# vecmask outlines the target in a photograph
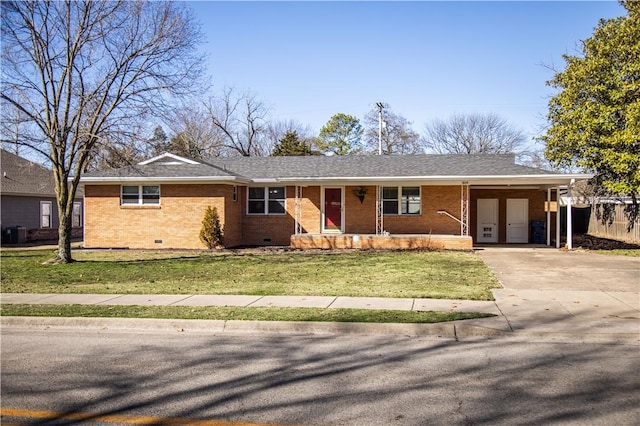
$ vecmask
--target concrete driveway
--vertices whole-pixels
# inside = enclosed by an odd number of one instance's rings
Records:
[[[493,290],[497,305],[513,331],[524,330],[535,333],[560,333],[596,336],[627,335],[640,343],[640,257],[609,256],[585,252],[568,252],[546,247],[485,247],[476,251],[505,287]]]
[[[606,291],[625,292],[638,292],[640,288],[640,257],[613,256],[577,251],[568,252],[546,247],[480,247],[477,252],[485,263],[492,269],[505,288],[512,289],[543,290]]]

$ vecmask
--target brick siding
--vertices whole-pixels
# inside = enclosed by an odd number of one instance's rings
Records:
[[[460,200],[461,192],[459,186],[421,186],[421,211],[420,215],[410,215],[384,216],[384,230],[392,234],[415,234],[419,233],[430,234],[445,234],[460,235],[460,223],[445,215],[438,214],[438,210],[445,210],[455,217],[460,219],[460,211],[461,207]]]
[[[206,207],[210,205],[217,208],[225,238],[225,245],[232,246],[241,244],[240,228],[237,219],[241,201],[232,202],[233,187],[229,185],[161,185],[161,197],[159,206],[120,206],[120,185],[85,185],[85,247],[174,248],[201,249],[206,248],[199,238],[199,234]]]
[[[339,235],[323,234],[322,235],[316,234],[313,235],[305,234],[291,236],[291,244],[292,248],[305,250],[312,249],[388,249],[395,250],[422,249],[439,250],[443,249],[448,250],[472,250],[473,244],[471,237],[467,237],[454,235],[392,235],[388,236],[370,235],[353,235],[343,234]]]
[[[247,187],[237,186],[236,201],[233,200],[233,186],[218,184],[162,184],[160,206],[120,206],[120,185],[85,185],[85,226],[84,231],[85,247],[175,248],[204,249],[199,237],[206,206],[217,207],[223,229],[226,247],[245,245],[290,245],[295,231],[295,186],[286,186],[286,215],[247,215]],[[460,216],[460,186],[421,186],[421,214],[384,216],[384,229],[392,235],[405,234],[460,235],[460,223],[447,216],[436,213],[442,209],[456,217]],[[546,219],[544,208],[546,193],[538,190],[506,189],[480,190],[472,189],[470,203],[470,232],[475,241],[477,224],[477,199],[482,198],[499,198],[499,242],[506,243],[506,199],[511,198],[529,198],[529,221]],[[344,191],[344,230],[346,234],[376,234],[376,186],[366,186],[367,193],[362,203],[354,193],[358,186],[345,186]],[[305,234],[321,234],[321,214],[322,186],[302,187],[300,224]],[[455,241],[447,243],[454,248],[467,249],[468,241]],[[378,245],[380,241],[359,240],[362,247]],[[407,249],[417,242],[395,241]],[[435,247],[435,240],[421,243]]]

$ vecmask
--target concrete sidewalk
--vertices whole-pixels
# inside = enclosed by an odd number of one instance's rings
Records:
[[[370,334],[387,334],[430,335],[458,338],[471,337],[520,336],[532,336],[556,339],[572,339],[633,342],[640,344],[640,300],[637,293],[628,292],[506,289],[494,289],[495,301],[480,301],[433,299],[303,296],[194,295],[132,295],[110,294],[25,294],[5,293],[0,296],[1,304],[78,304],[101,305],[196,306],[287,307],[377,309],[424,311],[477,312],[492,313],[496,317],[435,324],[369,324],[272,322],[266,321],[225,321],[84,319],[2,318],[2,325],[28,324],[39,326],[66,326],[84,324],[89,326],[119,328],[158,328],[164,326],[179,330],[313,332],[352,332]]]

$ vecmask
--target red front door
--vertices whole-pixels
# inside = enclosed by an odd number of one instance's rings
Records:
[[[324,230],[341,231],[342,205],[341,207],[342,192],[341,188],[325,188],[325,204],[324,209],[325,213],[324,218]]]

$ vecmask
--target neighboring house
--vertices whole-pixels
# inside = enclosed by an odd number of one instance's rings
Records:
[[[206,161],[188,159],[170,154],[164,154],[130,167],[86,174],[81,178],[85,199],[85,247],[174,248],[205,248],[198,238],[207,205],[216,207],[223,227],[225,246],[284,245],[300,248],[436,248],[471,249],[474,243],[530,243],[533,236],[531,224],[550,223],[545,240],[550,243],[556,215],[547,210],[559,187],[590,176],[579,174],[559,174],[515,164],[514,155],[309,156],[305,157],[248,157],[216,158]]]
[[[20,243],[39,240],[56,240],[58,236],[58,212],[56,200],[53,172],[43,166],[25,159],[5,150],[1,150],[0,165],[1,223],[3,243]],[[83,215],[82,196],[78,195],[74,203],[72,238],[82,238],[83,226]]]

